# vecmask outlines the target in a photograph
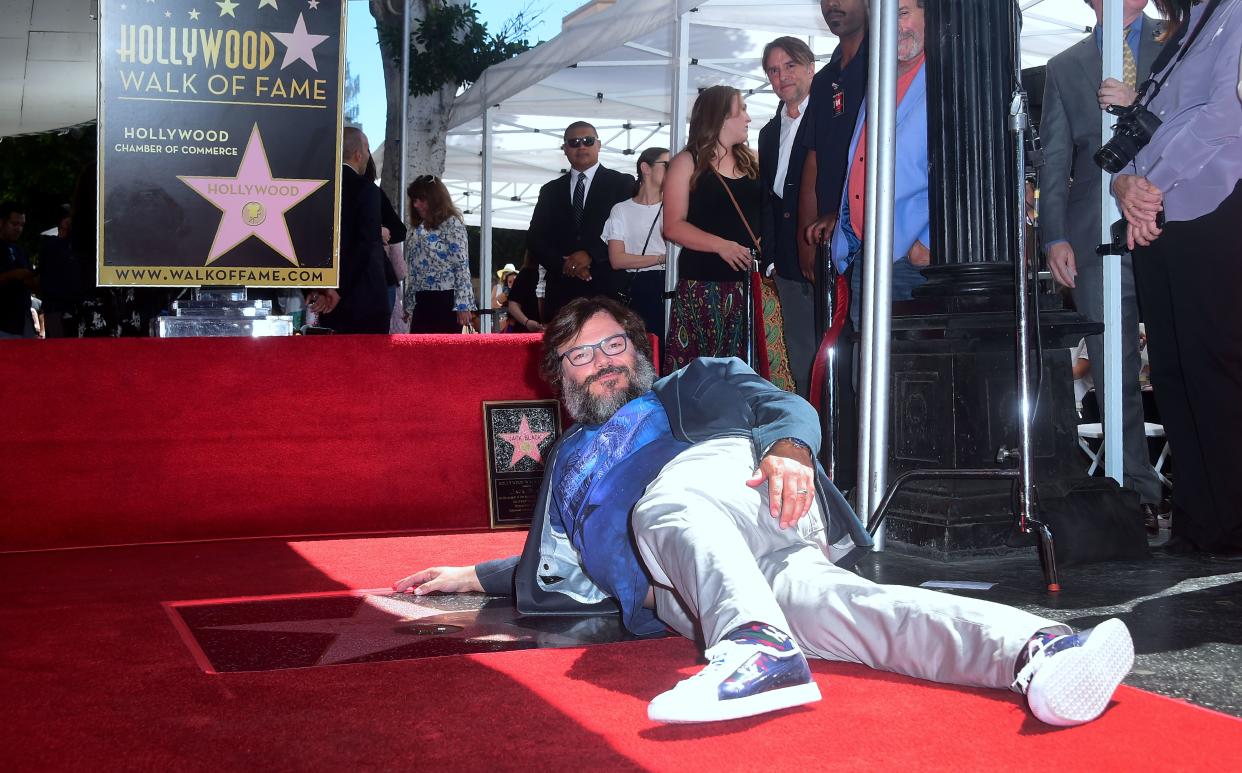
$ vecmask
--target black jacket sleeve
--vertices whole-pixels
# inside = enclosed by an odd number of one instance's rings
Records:
[[[407,229],[386,193],[381,189],[381,225],[389,229],[390,235],[389,244],[403,243],[407,237]]]
[[[510,596],[514,594],[514,573],[520,556],[515,555],[504,558],[485,561],[475,565],[476,573],[485,593],[492,595],[506,595]]]
[[[351,170],[347,169],[342,172],[347,176],[345,181],[348,197],[344,203],[341,224],[341,248],[340,285],[343,295],[357,286],[365,272],[373,250],[379,249],[381,245],[380,228],[380,188],[364,180]]]
[[[558,229],[565,227],[564,223],[558,223],[557,212],[564,209],[556,204],[556,181],[554,180],[541,188],[527,232],[527,249],[540,265],[556,276],[562,274],[564,254],[558,237]]]

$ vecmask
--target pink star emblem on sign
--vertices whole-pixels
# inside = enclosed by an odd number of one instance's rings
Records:
[[[527,414],[522,414],[518,432],[512,433],[498,433],[497,436],[512,445],[514,450],[509,466],[513,467],[523,458],[528,457],[537,463],[542,463],[542,458],[539,446],[541,442],[549,436],[551,432],[533,432],[529,426]]]
[[[317,66],[313,51],[319,44],[328,39],[328,35],[311,34],[307,32],[303,16],[300,12],[292,33],[276,32],[270,33],[286,47],[286,52],[280,70],[284,69],[297,61],[302,61],[308,64],[317,73]]]
[[[208,265],[253,235],[262,241],[295,266],[299,264],[284,215],[287,211],[319,189],[327,180],[273,178],[257,123],[253,128],[236,175],[232,177],[202,177],[178,176],[180,180],[221,210],[222,214],[207,260]]]

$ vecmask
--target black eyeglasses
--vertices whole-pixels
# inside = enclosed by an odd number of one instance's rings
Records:
[[[611,357],[619,355],[628,349],[628,336],[624,333],[619,333],[608,337],[595,344],[582,345],[569,349],[561,355],[561,359],[568,359],[571,365],[578,367],[584,366],[594,361],[596,349]]]
[[[594,145],[597,142],[598,138],[594,136],[586,136],[584,137],[580,137],[570,138],[565,140],[565,146],[572,148],[578,148],[583,146],[590,147]]]
[[[653,167],[655,165],[663,165],[667,167],[671,163],[667,160],[659,160],[652,163]]]

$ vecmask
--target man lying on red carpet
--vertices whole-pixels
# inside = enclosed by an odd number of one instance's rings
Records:
[[[737,359],[703,358],[656,382],[648,337],[637,314],[605,298],[572,301],[548,324],[544,335],[542,373],[558,389],[575,423],[551,452],[524,554],[468,567],[429,567],[394,584],[397,591],[512,593],[522,614],[615,613],[619,605],[625,627],[639,636],[671,629],[706,643],[707,667],[651,701],[649,718],[667,722],[712,721],[753,715],[820,700],[805,655],[849,662],[951,684],[1008,688],[1023,692],[1035,717],[1052,725],[1076,725],[1098,717],[1133,663],[1133,644],[1124,623],[1114,618],[1076,635],[1066,626],[1004,605],[911,587],[875,584],[849,570],[871,545],[862,524],[814,460],[820,440],[816,413],[801,397],[776,389]]]

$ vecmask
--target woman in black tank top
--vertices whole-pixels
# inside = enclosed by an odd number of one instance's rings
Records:
[[[749,117],[739,91],[729,86],[713,86],[700,94],[692,110],[687,147],[671,160],[665,181],[664,237],[682,246],[678,262],[678,281],[666,338],[666,372],[682,367],[696,357],[745,357],[747,337],[745,310],[749,272],[757,245],[761,191],[757,159],[746,143]]]

